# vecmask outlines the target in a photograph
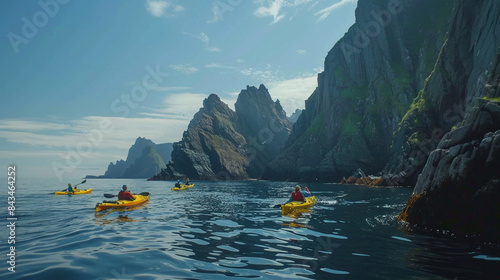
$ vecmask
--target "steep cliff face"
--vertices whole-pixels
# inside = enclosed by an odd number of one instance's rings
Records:
[[[172,154],[173,165],[176,171],[193,179],[243,179],[248,177],[246,170],[248,166],[248,162],[245,155],[244,147],[246,143],[245,139],[238,131],[236,126],[237,122],[237,116],[217,95],[211,94],[208,98],[203,101],[203,107],[194,116],[183,136],[182,140],[174,144],[174,148]]]
[[[277,156],[280,152],[289,135],[292,126],[291,122],[287,119],[285,112],[278,101],[274,102],[265,86],[261,85],[258,89],[255,87],[248,87],[239,93],[235,107],[235,111],[239,119],[240,131],[245,137],[247,144],[246,151],[249,162],[248,172],[250,177],[257,178],[262,174],[265,165]]]
[[[438,59],[432,72],[426,80],[422,89],[401,122],[394,138],[394,144],[391,152],[392,156],[386,168],[386,173],[391,174],[394,184],[414,185],[429,155],[437,146],[443,136],[452,129],[463,122],[466,110],[472,106],[472,101],[485,96],[484,87],[495,66],[496,59],[500,44],[500,33],[498,13],[500,6],[499,1],[474,1],[467,0],[459,2],[456,8],[447,38],[442,47]]]
[[[123,175],[124,178],[148,178],[156,174],[162,170],[166,166],[164,162],[159,154],[156,150],[154,146],[147,146],[143,148],[142,155],[138,157],[131,166],[126,169]]]
[[[302,113],[302,110],[298,109],[295,109],[297,110],[293,113],[292,113],[290,117],[288,117],[288,119],[291,123],[295,123],[298,119]]]
[[[105,173],[102,177],[107,178],[121,178],[128,167],[127,163],[124,160],[120,159],[114,163],[110,162],[107,169]]]
[[[181,178],[217,180],[222,179],[240,179],[257,178],[262,174],[263,166],[273,159],[281,149],[289,135],[291,126],[278,100],[274,102],[265,86],[261,84],[259,88],[248,86],[239,95],[233,111],[214,94],[204,100],[203,106],[190,123],[181,141],[174,144],[174,149],[172,153],[172,160],[163,171],[152,177],[151,180],[167,180]]]
[[[171,154],[173,144],[171,143],[156,144],[150,140],[139,136],[129,150],[126,160],[118,160],[115,164],[111,162],[108,166],[107,170],[104,175],[96,177],[105,178],[147,178],[155,174],[160,170],[165,167],[165,162],[170,161],[170,152]],[[143,166],[148,166],[151,171],[146,171]],[[138,160],[140,164],[136,162]]]
[[[436,230],[446,230],[460,236],[480,234],[482,238],[493,239],[500,239],[498,233],[500,228],[500,175],[498,168],[500,161],[500,102],[477,99],[477,104],[466,117],[463,125],[445,135],[435,151],[431,153],[421,174],[418,178],[417,184],[411,197],[405,208],[398,218],[419,229]]]
[[[411,102],[425,83],[425,79],[431,72],[448,28],[450,15],[455,1],[399,1],[359,0],[356,12],[356,22],[328,54],[325,60],[324,72],[318,75],[318,87],[306,101],[306,108],[294,125],[285,149],[266,169],[263,178],[281,180],[306,180],[338,181],[342,176],[349,175],[360,168],[370,175],[380,172],[389,160],[394,131],[410,106]]]
[[[459,4],[447,42],[443,47],[442,53],[434,71],[423,93],[416,101],[422,104],[430,103],[420,110],[416,110],[403,122],[411,132],[413,120],[429,119],[428,125],[423,127],[425,133],[434,127],[445,132],[451,123],[458,123],[441,138],[436,136],[433,140],[438,143],[436,149],[431,152],[417,180],[415,188],[405,208],[398,218],[419,229],[447,230],[459,236],[479,234],[482,238],[499,240],[500,220],[500,177],[498,170],[500,160],[500,1],[463,1]],[[429,137],[421,130],[412,130],[425,140]],[[442,118],[429,118],[439,113],[444,114]]]

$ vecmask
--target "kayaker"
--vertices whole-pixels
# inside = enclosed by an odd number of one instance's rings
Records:
[[[311,195],[311,194],[308,188],[306,186],[304,192],[301,192],[301,187],[298,185],[297,185],[292,193],[290,198],[288,201],[288,202],[295,201],[305,201],[305,197],[310,197]]]
[[[188,177],[185,184],[187,185],[190,185],[190,181]]]
[[[118,197],[119,200],[135,200],[135,197],[126,189],[128,189],[126,185],[123,185],[122,187],[122,191],[119,192]]]
[[[181,187],[180,183],[180,179],[179,181],[178,179],[175,185],[176,188],[180,188]]]
[[[72,186],[71,183],[68,183],[68,187],[67,192],[70,192],[74,194],[74,190],[75,191]]]

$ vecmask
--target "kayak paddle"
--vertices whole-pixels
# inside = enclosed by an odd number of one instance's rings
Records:
[[[75,185],[75,189],[78,185],[86,183],[87,180],[84,180],[80,183]]]
[[[86,183],[87,180],[84,180],[80,183],[75,185],[73,188],[76,188],[78,185]],[[67,191],[67,188],[61,191],[64,191],[62,192]]]
[[[109,198],[117,197],[119,195],[109,194],[104,194],[103,193],[104,197]],[[138,195],[146,196],[151,194],[148,192],[143,192]]]

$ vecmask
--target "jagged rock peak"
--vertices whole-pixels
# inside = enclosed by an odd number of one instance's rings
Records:
[[[275,103],[276,107],[277,110],[280,111],[284,111],[284,110],[280,103],[279,99],[277,99]]]
[[[295,112],[290,115],[290,117],[288,117],[289,121],[292,121],[290,122],[295,123],[298,119],[302,113],[302,110],[298,109],[296,109]]]
[[[258,109],[265,113],[272,113],[268,111],[270,110],[275,112],[271,112],[279,116],[279,118],[285,118],[286,114],[281,105],[279,101],[274,102],[268,90],[262,83],[258,88],[254,86],[249,86],[247,85],[246,89],[243,89],[238,96],[237,101],[235,105],[236,113],[241,114],[237,111],[247,111],[251,107],[256,107],[253,109]],[[268,106],[272,104],[275,106]]]
[[[246,96],[251,95],[255,97],[259,97],[267,99],[272,100],[271,96],[269,93],[268,89],[262,84],[258,88],[254,86],[251,86],[247,85],[245,89],[240,92],[240,95],[242,95]]]
[[[209,111],[217,110],[218,111],[223,111],[230,110],[230,109],[220,98],[217,94],[211,93],[203,102],[203,107]]]
[[[138,137],[135,142],[136,145],[139,144],[143,143],[150,144],[154,142],[144,137]]]

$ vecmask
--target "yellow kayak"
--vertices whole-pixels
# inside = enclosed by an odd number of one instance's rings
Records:
[[[59,191],[55,192],[55,195],[72,195],[89,194],[91,193],[93,189],[78,189],[73,192],[63,191]]]
[[[133,201],[129,200],[106,201],[105,201],[101,203],[97,203],[96,206],[95,211],[98,212],[108,209],[113,208],[117,208],[128,209],[141,205],[145,203],[150,200],[149,199],[150,193],[147,193],[147,195],[139,194],[133,194],[135,198]]]
[[[287,215],[292,214],[297,212],[301,212],[305,211],[309,209],[314,205],[315,201],[315,196],[310,196],[312,197],[307,197],[305,198],[305,202],[299,201],[293,201],[285,204],[281,206],[282,211],[282,215]]]
[[[177,188],[179,187],[174,187],[170,190],[177,191],[182,190],[193,187],[194,186],[194,182],[193,184],[185,185],[187,184],[180,184],[181,187]]]

